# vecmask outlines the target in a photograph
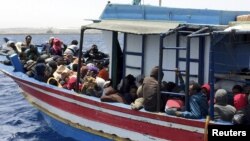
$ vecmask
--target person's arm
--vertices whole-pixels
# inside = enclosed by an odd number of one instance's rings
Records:
[[[89,52],[90,54],[90,50],[88,50],[84,53],[83,57],[86,58],[90,57]]]
[[[183,91],[185,91],[185,85],[184,80],[181,73],[177,67],[176,69],[175,73],[176,71],[176,76],[179,78],[180,82],[180,86]]]
[[[201,118],[202,115],[201,114],[200,107],[198,103],[198,100],[194,95],[190,97],[189,102],[190,108],[190,112],[188,111],[180,112],[176,112],[176,115],[182,117],[186,118],[197,119]]]

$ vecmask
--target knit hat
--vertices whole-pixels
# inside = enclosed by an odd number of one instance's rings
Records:
[[[215,94],[215,100],[216,104],[221,105],[226,105],[227,103],[227,91],[223,89],[218,89]]]

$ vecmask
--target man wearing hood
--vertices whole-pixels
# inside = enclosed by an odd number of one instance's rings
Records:
[[[228,103],[227,100],[227,94],[226,90],[222,89],[218,89],[215,94],[215,98],[214,111],[214,118],[215,120],[219,120],[231,122],[234,115],[236,111],[235,107],[232,106],[227,104]]]
[[[145,77],[143,81],[142,87],[142,91],[144,100],[144,109],[148,111],[154,112],[157,111],[157,93],[159,88],[158,81],[158,73],[159,67],[157,66],[153,68],[150,74],[150,77]],[[160,102],[160,106],[162,110],[163,107],[163,102]],[[161,78],[162,80],[164,74],[162,71],[161,74]]]

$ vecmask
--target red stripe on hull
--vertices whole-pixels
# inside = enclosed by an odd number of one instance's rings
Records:
[[[103,112],[94,110],[89,108],[83,107],[79,105],[65,101],[59,99],[37,91],[36,90],[26,86],[27,85],[20,84],[21,88],[26,92],[39,99],[49,104],[62,110],[73,114],[83,118],[103,123],[117,127],[129,130],[130,131],[134,131],[143,134],[154,136],[160,138],[171,140],[194,140],[194,141],[203,139],[203,135],[202,134],[174,128],[166,127],[149,123],[134,120],[122,117],[116,116]],[[86,101],[86,99],[84,99],[80,101]],[[44,91],[48,88],[43,88]],[[73,98],[72,95],[67,95]],[[59,94],[62,95],[66,95],[64,94]],[[95,106],[99,106],[99,103],[98,105]]]
[[[202,128],[204,128],[205,124],[205,123],[200,121],[196,121],[185,119],[180,118],[163,116],[155,114],[148,113],[142,112],[137,111],[119,107],[114,106],[101,102],[97,102],[86,98],[80,97],[76,95],[69,94],[65,92],[50,88],[36,84],[24,80],[17,78],[13,78],[15,79],[19,79],[17,80],[30,85],[31,85],[49,92],[55,93],[56,94],[62,96],[79,101],[89,104],[104,108],[121,112],[125,113],[142,117],[145,117],[157,120],[176,123],[184,125],[192,126]]]

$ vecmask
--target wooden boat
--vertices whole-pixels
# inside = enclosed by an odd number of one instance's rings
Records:
[[[230,49],[237,47],[244,48],[244,51],[250,51],[246,46],[250,33],[248,28],[235,31],[236,30],[223,31],[229,26],[204,24],[189,24],[181,22],[171,21],[124,20],[102,20],[81,28],[81,35],[80,50],[82,49],[84,38],[84,31],[91,29],[95,29],[103,31],[105,41],[110,50],[110,73],[114,84],[117,84],[121,78],[129,74],[135,75],[140,74],[148,75],[152,67],[159,65],[160,70],[165,71],[164,79],[178,83],[178,79],[174,75],[173,68],[179,67],[185,74],[186,86],[191,78],[201,83],[209,82],[211,86],[210,98],[213,99],[214,87],[214,78],[219,74],[224,76],[234,67],[222,67],[219,63],[234,65],[226,54],[215,54],[228,47],[222,45],[226,42],[230,44]],[[195,141],[206,140],[208,123],[205,119],[195,120],[169,116],[164,113],[156,112],[148,112],[143,110],[137,111],[131,110],[130,105],[118,103],[104,103],[98,98],[88,96],[40,82],[30,78],[21,72],[13,71],[13,67],[0,64],[0,70],[15,81],[23,91],[23,94],[30,103],[40,110],[48,124],[56,131],[64,136],[73,138],[77,140],[141,140],[145,141],[156,140],[191,140]],[[250,61],[237,56],[235,62],[248,67]],[[169,94],[189,97],[187,87],[185,93],[177,93],[159,92],[159,94]],[[243,42],[238,44],[238,39],[230,40],[232,36],[241,38]],[[238,52],[230,52],[236,55],[242,55],[241,49],[236,49]],[[213,119],[213,106],[210,106],[210,115]],[[119,36],[123,39],[122,46],[119,40]],[[217,124],[216,122],[211,121],[210,123]],[[122,53],[124,57],[118,55]],[[239,71],[237,67],[234,71]],[[213,105],[213,100],[209,105]]]

